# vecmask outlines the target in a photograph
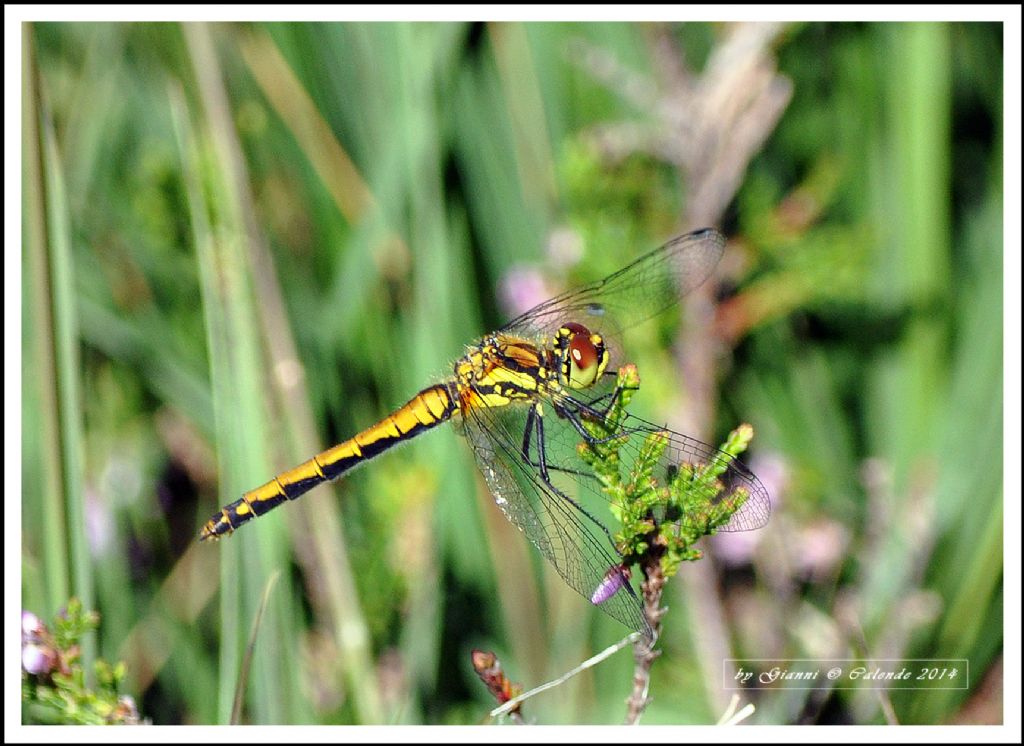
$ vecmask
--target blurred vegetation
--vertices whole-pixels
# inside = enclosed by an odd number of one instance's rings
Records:
[[[965,658],[971,669],[969,690],[836,691],[795,689],[747,693],[758,723],[1000,722],[1002,718],[1002,210],[1002,30],[998,24],[813,24],[784,27],[765,49],[783,83],[781,119],[760,118],[765,138],[735,184],[712,192],[726,212],[696,210],[695,173],[665,155],[688,138],[664,126],[677,102],[670,76],[692,81],[739,30],[731,25],[557,24],[42,24],[24,26],[22,607],[48,619],[74,594],[103,615],[97,645],[83,644],[85,671],[97,657],[126,661],[125,688],[154,723],[228,723],[252,625],[271,574],[280,571],[255,638],[241,719],[253,723],[476,723],[493,706],[472,667],[472,649],[495,650],[510,678],[529,688],[566,671],[626,632],[563,585],[493,505],[465,445],[446,427],[255,522],[215,548],[195,542],[198,528],[220,505],[375,421],[435,378],[474,338],[551,292],[611,271],[689,226],[683,214],[716,220],[729,238],[712,329],[715,397],[680,401],[686,350],[657,323],[639,331],[630,348],[645,381],[633,409],[654,421],[698,405],[715,414],[697,436],[714,443],[742,421],[756,430],[748,462],[773,494],[773,520],[759,533],[714,538],[708,557],[673,578],[645,723],[712,723],[724,711],[720,658]],[[526,719],[544,723],[621,722],[633,663],[622,653],[523,707]],[[742,148],[738,130],[710,155],[707,169]],[[712,126],[730,102],[702,112]]]
[[[32,613],[22,612],[22,719],[27,724],[73,724],[92,725],[115,724],[139,724],[141,720],[131,696],[119,696],[118,687],[126,674],[123,662],[112,666],[103,659],[96,660],[94,666],[97,691],[92,691],[86,683],[86,676],[80,660],[82,638],[96,630],[99,624],[99,615],[95,612],[86,612],[78,599],[72,598],[54,621],[52,630]]]

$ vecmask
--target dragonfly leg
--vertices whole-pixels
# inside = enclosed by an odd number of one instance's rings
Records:
[[[619,552],[610,533],[603,523],[594,517],[581,505],[567,495],[551,482],[546,457],[544,432],[543,413],[536,406],[531,409],[535,426],[536,438],[536,447],[538,459],[537,467],[540,473],[540,477],[552,492],[568,502],[587,518],[606,535],[617,554]]]
[[[540,462],[532,459],[530,453],[531,436],[536,426],[535,423],[537,416],[535,408],[531,407],[528,412],[526,424],[524,431],[521,454],[525,462],[531,466],[537,468],[541,468]],[[563,467],[551,465],[544,465],[546,470],[554,471],[573,475],[578,477],[595,479],[597,478],[594,474]]]
[[[595,445],[607,443],[625,435],[641,432],[641,428],[634,428],[624,427],[614,434],[601,438],[596,437],[587,431],[580,420],[580,414],[599,420],[604,421],[611,406],[603,412],[592,407],[592,403],[583,402],[567,395],[562,404],[556,407],[556,412],[570,422],[588,445]],[[563,406],[568,403],[571,407]]]
[[[617,380],[614,390],[609,394],[605,394],[593,400],[589,403],[591,407],[609,397],[609,401],[602,414],[605,418],[609,414],[616,403],[619,397],[626,387],[622,386]],[[617,371],[605,371],[604,375],[618,378],[619,374]]]
[[[566,501],[580,512],[604,533],[617,556],[621,556],[613,538],[604,524],[593,516],[582,506],[550,482],[545,447],[543,412],[536,406],[531,411],[535,429],[538,458],[538,468],[541,478],[552,492]],[[624,564],[613,564],[606,570],[602,580],[590,595],[591,602],[596,605],[600,605],[622,590],[638,601],[637,595],[629,582],[629,573]],[[524,450],[528,453],[528,433],[524,437]],[[645,619],[643,625],[651,630]]]
[[[613,391],[609,394],[604,395],[590,402],[590,406],[592,407],[603,399],[608,398],[609,400],[602,412],[602,419],[608,416],[621,394],[623,387],[617,383]]]
[[[534,428],[534,422],[536,414],[536,407],[530,407],[527,416],[527,420],[524,430],[522,448],[522,455],[525,461],[534,466],[538,466],[530,460],[529,450],[531,434]]]
[[[556,409],[556,413],[567,419],[588,445],[594,445],[606,442],[612,438],[599,438],[588,432],[579,419],[577,413],[564,406],[560,406]],[[576,405],[585,406],[580,402],[570,399],[569,401]]]

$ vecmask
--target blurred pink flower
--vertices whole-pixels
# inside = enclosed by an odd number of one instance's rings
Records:
[[[792,565],[801,578],[816,582],[823,582],[832,577],[840,564],[845,558],[850,539],[850,532],[845,526],[833,520],[822,518],[800,529],[796,536],[796,540],[792,547],[793,551],[791,558]]]
[[[722,532],[715,535],[709,540],[714,548],[714,555],[728,567],[741,567],[751,563],[757,545],[760,539],[758,531],[745,531],[741,532]]]
[[[772,522],[771,517],[767,526],[759,530],[736,532],[721,532],[712,537],[711,541],[714,548],[715,556],[728,566],[736,567],[748,564],[752,561],[755,550],[766,530],[771,530]],[[772,506],[772,514],[775,515],[782,503],[782,499],[788,480],[789,467],[786,461],[779,453],[756,453],[747,464],[758,477],[768,492]]]
[[[537,269],[523,266],[513,266],[506,273],[499,282],[498,292],[501,308],[510,319],[517,316],[549,298],[552,294],[543,277]]]

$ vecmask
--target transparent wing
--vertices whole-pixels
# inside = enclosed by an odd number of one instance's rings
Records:
[[[632,415],[627,415],[623,423],[624,428],[635,431],[630,442],[622,451],[635,455],[638,446],[651,432],[668,432],[669,443],[655,471],[656,476],[664,476],[684,465],[701,466],[716,465],[725,468],[718,479],[720,492],[713,497],[713,505],[726,503],[731,507],[740,504],[725,525],[719,527],[717,531],[734,532],[756,530],[766,525],[770,517],[771,505],[767,490],[756,476],[743,462],[716,448],[686,435],[666,430]]]
[[[616,336],[623,330],[660,313],[678,302],[679,298],[702,284],[710,275],[722,256],[725,238],[714,229],[706,228],[679,236],[606,278],[566,292],[542,303],[508,323],[500,331],[533,339],[549,339],[565,321],[574,321]]]
[[[621,562],[606,531],[563,496],[558,494],[542,480],[536,467],[524,459],[521,451],[528,409],[526,405],[471,410],[464,423],[464,431],[494,499],[507,518],[520,529],[540,552],[555,568],[568,585],[589,600],[602,583],[608,570]],[[598,607],[630,628],[642,632],[649,638],[654,636],[644,618],[641,603],[632,588],[618,593]]]
[[[590,601],[610,570],[622,562],[607,526],[614,521],[607,496],[588,465],[579,457],[578,447],[583,439],[569,421],[554,414],[551,407],[544,407],[542,442],[535,423],[530,423],[529,404],[469,410],[464,429],[482,472],[499,507],[553,565],[567,583]],[[723,467],[715,502],[742,503],[721,531],[750,531],[766,524],[770,513],[769,495],[755,475],[742,463],[723,452],[697,440],[627,414],[622,427],[630,436],[619,452],[624,477],[628,479],[649,433],[667,432],[670,440],[653,474],[662,481],[686,465]],[[636,592],[632,586],[595,605],[630,628],[650,634]],[[549,479],[543,479],[540,464],[543,457]],[[529,440],[524,438],[529,427]]]

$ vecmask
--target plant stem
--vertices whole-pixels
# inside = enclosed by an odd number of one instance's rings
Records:
[[[659,605],[666,578],[662,570],[660,559],[661,552],[653,551],[646,555],[642,564],[645,579],[641,586],[644,604],[644,614],[654,633],[654,638],[650,641],[641,638],[634,644],[634,657],[635,661],[633,690],[627,702],[628,708],[626,723],[630,725],[638,724],[640,718],[651,699],[649,695],[650,671],[655,659],[660,656],[661,651],[654,648],[660,633],[660,621],[666,610]]]

